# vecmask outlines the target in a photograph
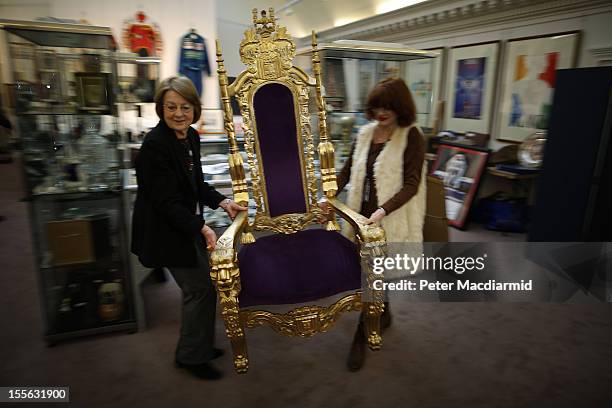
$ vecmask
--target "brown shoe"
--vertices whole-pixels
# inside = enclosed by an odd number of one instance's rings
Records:
[[[363,325],[360,323],[354,336],[352,344],[349,353],[347,361],[347,366],[350,371],[354,372],[359,370],[363,367],[365,358],[365,352],[366,344],[365,337],[363,331]]]

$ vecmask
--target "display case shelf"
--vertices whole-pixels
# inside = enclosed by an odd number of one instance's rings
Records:
[[[201,143],[228,143],[228,140],[226,136],[219,137],[209,136],[200,136],[200,139]],[[244,137],[242,136],[236,136],[236,140],[239,144],[244,142]]]

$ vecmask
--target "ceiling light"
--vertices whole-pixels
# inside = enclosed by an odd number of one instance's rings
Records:
[[[346,25],[358,20],[359,19],[354,17],[352,18],[342,18],[335,20],[334,21],[334,27],[336,27]]]
[[[376,14],[381,14],[385,13],[402,8],[406,7],[423,2],[424,0],[387,0],[380,3],[376,6]]]

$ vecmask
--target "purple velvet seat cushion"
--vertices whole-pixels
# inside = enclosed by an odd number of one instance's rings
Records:
[[[242,289],[239,300],[241,307],[259,305],[286,304],[308,302],[345,291],[357,289],[361,286],[361,270],[358,252],[354,244],[337,232],[316,229],[303,231],[289,235],[279,234],[258,238],[255,243],[243,246],[238,255]]]

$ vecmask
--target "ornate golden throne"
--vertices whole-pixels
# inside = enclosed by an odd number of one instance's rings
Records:
[[[373,350],[379,350],[382,343],[379,320],[383,309],[382,292],[370,290],[372,281],[381,277],[372,273],[372,258],[384,255],[386,242],[383,229],[375,225],[365,225],[366,218],[350,209],[335,198],[337,187],[334,164],[334,148],[327,135],[326,116],[321,90],[321,70],[315,34],[312,34],[312,64],[314,79],[292,64],[295,53],[295,44],[284,28],[276,25],[273,9],[259,13],[253,9],[254,27],[247,30],[240,46],[241,61],[248,67],[229,85],[220,45],[217,39],[217,61],[225,128],[229,141],[229,161],[234,200],[246,206],[249,200],[249,187],[257,208],[254,219],[249,219],[247,212],[240,213],[218,241],[210,258],[211,276],[217,290],[227,335],[232,345],[235,370],[240,373],[246,372],[249,364],[244,328],[268,325],[282,335],[308,337],[320,332],[326,332],[344,311],[363,311],[368,345]],[[246,177],[235,134],[230,99],[236,97],[242,114],[245,146],[250,172],[250,182]],[[262,305],[307,303],[341,293],[345,295],[328,307],[310,305],[302,306],[283,314],[244,308]],[[309,99],[313,90],[316,99],[319,139],[320,182],[315,167],[315,147],[311,130]],[[337,213],[356,230],[357,246],[341,235],[335,217]],[[327,217],[317,205],[319,187],[332,208]],[[276,233],[255,239],[252,232],[258,230],[271,231]],[[318,224],[321,217],[326,220],[324,229]]]

